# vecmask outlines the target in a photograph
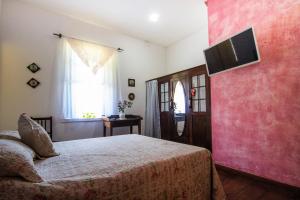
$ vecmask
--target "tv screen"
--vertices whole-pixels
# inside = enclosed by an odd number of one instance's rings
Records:
[[[231,37],[228,39],[208,48],[204,52],[208,74],[211,76],[212,75],[235,68],[240,67],[259,62],[260,60],[259,53],[256,45],[256,41],[254,33],[253,28],[249,28],[244,31]]]

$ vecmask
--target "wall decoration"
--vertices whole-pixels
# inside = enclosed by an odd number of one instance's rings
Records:
[[[30,87],[35,88],[41,83],[37,80],[33,78],[31,78],[27,83]]]
[[[128,79],[128,86],[131,87],[135,87],[135,79]]]
[[[35,63],[33,63],[28,66],[26,67],[33,73],[35,73],[40,70],[40,67]]]
[[[193,87],[191,90],[191,95],[192,97],[196,96],[196,91]]]
[[[133,93],[129,93],[128,95],[128,99],[132,101],[135,99],[135,94]]]

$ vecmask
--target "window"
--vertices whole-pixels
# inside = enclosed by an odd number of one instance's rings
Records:
[[[200,75],[194,76],[192,78],[192,89],[196,90],[195,91],[195,95],[193,96],[192,97],[192,107],[193,112],[206,112],[206,91],[205,74]]]
[[[108,115],[115,114],[118,91],[117,80],[117,56],[114,50],[109,48],[73,39],[62,39],[64,40],[58,61],[57,68],[57,82],[56,87],[60,92],[61,96],[57,96],[57,101],[58,108],[61,107],[61,111],[59,111],[62,118],[67,119],[94,118],[98,118],[104,115]]]
[[[161,105],[161,112],[168,112],[169,110],[169,85],[167,81],[166,83],[160,84],[160,89]]]
[[[173,88],[175,88],[174,95],[174,101],[175,107],[174,111],[176,114],[181,113],[186,113],[185,104],[185,96],[184,89],[183,85],[181,81],[176,81],[178,82],[174,82],[175,87]]]

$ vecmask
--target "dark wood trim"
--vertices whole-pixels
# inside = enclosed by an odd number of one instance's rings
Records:
[[[160,108],[160,113],[161,131],[162,139],[170,140],[183,143],[192,144],[198,146],[204,147],[211,150],[211,112],[210,105],[211,107],[210,98],[210,79],[207,75],[207,70],[205,65],[201,65],[195,67],[178,72],[163,76],[153,80],[157,80],[158,84]],[[184,130],[180,137],[177,133],[176,122],[174,116],[174,111],[172,108],[173,104],[172,101],[174,93],[175,87],[176,82],[180,80],[183,85],[185,96],[185,106],[186,108]],[[206,112],[193,112],[193,97],[191,96],[192,82],[192,76],[205,75],[206,101]],[[164,100],[162,100],[161,95],[162,93],[160,89],[162,84],[166,84],[164,83],[168,83],[169,87],[169,95],[168,93],[169,101],[169,111],[162,111],[161,107]],[[198,92],[200,93],[200,89]]]
[[[245,172],[235,169],[223,165],[217,164],[215,164],[217,170],[219,169],[225,171],[227,171],[233,174],[239,175],[240,176],[244,176],[252,179],[258,181],[264,182],[268,184],[271,184],[275,186],[283,188],[289,190],[291,190],[300,194],[300,188],[296,186],[288,185],[290,184],[283,183],[273,180],[263,177],[258,176],[247,172]]]
[[[32,119],[42,126],[46,131],[49,135],[52,141],[53,133],[53,121],[52,116],[48,117],[31,117],[31,119]],[[47,123],[49,123],[49,127],[47,127]]]
[[[155,78],[145,81],[146,82],[153,81],[154,80],[166,78],[166,77],[174,75],[181,73],[188,72],[189,71],[200,67],[204,65],[200,65],[198,66],[186,69],[176,72],[162,76]]]
[[[122,127],[129,126],[130,128],[130,134],[132,134],[133,127],[131,126],[138,126],[138,132],[141,136],[141,120],[144,119],[140,116],[134,115],[125,115],[126,118],[124,119],[119,119],[119,116],[117,115],[110,115],[112,116],[102,118],[103,126],[103,136],[106,137],[106,128],[109,128],[110,130],[110,136],[113,136],[113,128],[118,127]]]

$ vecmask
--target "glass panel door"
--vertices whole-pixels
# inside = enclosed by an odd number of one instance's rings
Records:
[[[192,111],[195,112],[206,112],[207,103],[206,102],[206,79],[205,74],[200,74],[202,75],[197,75],[192,77],[192,84],[191,91],[192,99],[191,97]]]
[[[160,84],[160,100],[161,108],[161,112],[168,112],[169,110],[169,83],[168,82]]]

